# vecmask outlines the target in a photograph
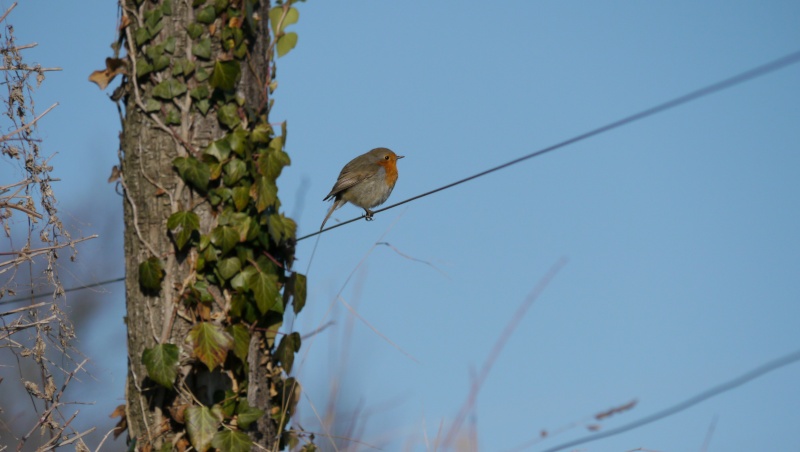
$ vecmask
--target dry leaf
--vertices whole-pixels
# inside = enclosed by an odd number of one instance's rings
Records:
[[[96,83],[101,90],[105,89],[112,80],[119,74],[126,74],[126,69],[124,60],[117,58],[106,58],[106,69],[95,71],[89,76],[89,81]]]

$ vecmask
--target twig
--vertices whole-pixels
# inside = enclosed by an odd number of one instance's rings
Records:
[[[58,102],[56,102],[35,118],[29,123],[23,125],[17,129],[1,137],[0,138],[0,142],[4,141],[15,135],[21,131],[27,129],[31,127],[40,119],[54,108],[59,105]]]
[[[391,345],[400,352],[415,362],[419,364],[419,361],[412,355],[404,350],[398,345],[393,342],[365,319],[346,302],[343,297],[339,296],[338,299],[350,312],[353,315],[363,322],[367,326],[375,333]]]
[[[43,216],[37,212],[21,205],[8,203],[9,202],[0,202],[0,207],[12,208],[23,212],[38,219],[43,219]]]
[[[0,17],[0,22],[3,22],[10,13],[17,5],[19,3],[15,2],[5,11],[5,13],[1,16]]]
[[[514,315],[496,341],[472,387],[468,398],[462,407],[446,435],[443,446],[447,448],[454,440],[468,414],[472,410],[482,386],[501,351],[529,309],[560,270],[567,262],[567,258],[560,258],[539,281],[517,310]]]
[[[136,234],[140,241],[148,250],[151,254],[151,256],[157,257],[160,255],[155,250],[150,243],[145,240],[142,234],[138,224],[138,211],[136,205],[131,197],[128,189],[126,184],[124,180],[124,176],[121,172],[119,176],[119,181],[123,188],[125,195],[126,199],[131,207],[133,216],[132,220]]]
[[[42,302],[40,303],[15,309],[1,313],[0,312],[0,317],[6,316],[7,315],[11,315],[20,312],[38,308],[48,304],[47,302]]]

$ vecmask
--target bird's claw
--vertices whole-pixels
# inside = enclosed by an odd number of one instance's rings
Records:
[[[366,215],[365,217],[366,221],[373,221],[373,215],[374,213],[370,210],[365,209]]]

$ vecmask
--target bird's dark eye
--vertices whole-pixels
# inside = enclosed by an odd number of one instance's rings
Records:
[[[384,160],[389,160],[390,158],[389,154],[388,156],[387,154],[384,158],[386,159]]]

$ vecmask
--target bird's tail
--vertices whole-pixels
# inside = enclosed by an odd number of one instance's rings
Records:
[[[321,231],[324,227],[327,221],[334,211],[346,203],[346,201],[342,199],[336,199],[331,206],[324,219],[320,228]]]

